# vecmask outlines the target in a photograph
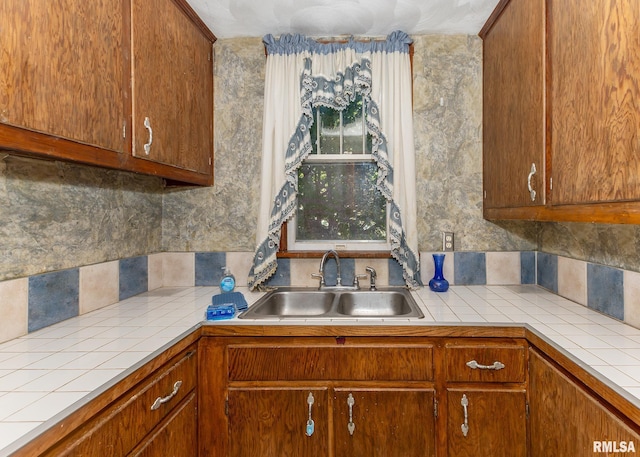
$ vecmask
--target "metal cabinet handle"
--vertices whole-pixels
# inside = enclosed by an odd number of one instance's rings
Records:
[[[315,400],[313,395],[310,391],[309,394],[307,398],[308,410],[308,419],[306,425],[305,432],[306,436],[312,436],[314,432],[315,426],[314,422],[312,418],[312,404],[313,406]]]
[[[528,176],[527,181],[528,189],[530,193],[531,201],[535,201],[536,196],[536,192],[532,187],[531,181],[533,176],[537,171],[535,164],[536,163],[532,163],[531,168],[531,170]]]
[[[496,361],[491,365],[483,365],[474,360],[469,361],[465,364],[472,369],[491,370],[495,370],[495,371],[506,368],[504,364],[498,361]]]
[[[468,420],[468,407],[469,403],[468,399],[464,393],[461,400],[461,404],[463,408],[464,416],[464,422],[461,426],[461,429],[464,437],[466,437],[469,431]]]
[[[347,403],[349,410],[349,421],[347,425],[348,430],[351,436],[352,435],[353,435],[355,429],[355,425],[353,421],[353,407],[355,403],[355,399],[351,393],[350,392],[347,399]]]
[[[149,155],[150,153],[151,146],[153,141],[153,131],[150,124],[150,119],[146,116],[144,120],[144,125],[147,129],[149,132],[149,139],[148,143],[145,143],[143,147],[146,155]]]
[[[168,396],[162,397],[158,397],[154,402],[151,407],[151,410],[157,410],[162,404],[166,403],[172,399],[178,392],[182,384],[182,381],[178,381],[174,383],[173,390]]]

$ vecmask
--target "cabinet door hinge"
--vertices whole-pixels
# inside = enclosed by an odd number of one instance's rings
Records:
[[[550,179],[550,190],[553,190],[553,181],[551,176]]]
[[[225,398],[225,415],[228,416],[229,414],[229,405],[228,398],[229,397]]]
[[[122,129],[123,139],[126,139],[126,121],[123,121],[123,127]]]
[[[434,398],[434,409],[433,407],[434,417],[437,418],[438,416],[438,403],[437,399]]]
[[[530,414],[530,410],[528,402],[527,404],[526,402],[525,409],[526,418],[529,419]]]

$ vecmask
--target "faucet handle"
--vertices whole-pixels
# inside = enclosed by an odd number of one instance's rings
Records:
[[[359,280],[368,278],[368,275],[366,274],[355,274],[354,279],[353,285],[356,289],[360,289],[360,287]]]
[[[320,287],[321,287],[325,285],[324,275],[321,273],[311,273],[311,277],[314,278],[319,279],[320,281]]]

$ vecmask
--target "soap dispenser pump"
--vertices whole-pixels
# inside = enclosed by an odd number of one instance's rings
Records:
[[[224,272],[223,276],[220,282],[220,289],[222,293],[234,292],[233,291],[235,288],[236,283],[234,275],[230,271],[226,266],[221,268]]]

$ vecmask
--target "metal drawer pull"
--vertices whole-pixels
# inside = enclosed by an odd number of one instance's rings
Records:
[[[478,364],[476,360],[472,360],[466,363],[466,365],[472,369],[491,370],[500,370],[505,368],[504,364],[498,361],[496,361],[491,365],[484,365]]]
[[[308,420],[306,424],[306,428],[305,432],[306,436],[310,436],[309,437],[313,435],[315,426],[314,422],[312,418],[312,404],[313,406],[315,400],[313,394],[310,392],[307,398],[308,410]]]
[[[527,183],[529,192],[530,192],[531,201],[535,201],[536,196],[536,192],[532,187],[531,181],[533,176],[537,171],[535,164],[536,163],[532,163],[531,168],[531,170],[528,176]]]
[[[178,392],[182,384],[182,381],[176,381],[173,387],[173,391],[168,396],[164,397],[158,397],[154,402],[151,407],[151,410],[157,410],[162,404],[166,403],[172,399]]]
[[[355,400],[351,392],[348,396],[347,400],[347,404],[349,408],[349,421],[347,425],[348,430],[351,436],[352,435],[353,435],[355,429],[355,425],[353,421],[353,407],[355,403]]]
[[[468,412],[467,408],[469,404],[469,402],[465,394],[464,393],[461,400],[461,404],[463,408],[464,414],[464,422],[461,426],[461,429],[464,437],[466,437],[469,431],[468,420]]]
[[[146,155],[149,155],[150,153],[151,146],[153,141],[153,132],[150,123],[150,119],[147,117],[145,117],[144,122],[144,127],[148,129],[149,133],[149,142],[144,144],[143,148]]]

